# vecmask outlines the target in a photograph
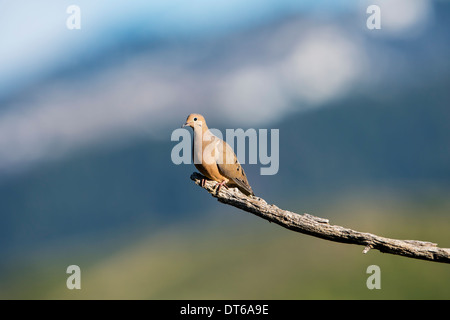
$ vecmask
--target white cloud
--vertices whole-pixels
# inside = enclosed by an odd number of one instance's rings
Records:
[[[283,64],[282,69],[282,75],[291,94],[295,96],[301,101],[314,104],[322,103],[347,92],[349,86],[355,82],[365,72],[365,55],[358,43],[358,39],[335,26],[330,27],[319,28],[307,34],[298,44],[290,55]]]
[[[366,0],[359,4],[366,7],[373,4],[379,6],[381,11],[381,26],[382,34],[394,37],[413,37],[423,32],[426,28],[433,14],[432,1],[430,0]]]
[[[350,87],[363,77],[364,72],[367,71],[366,56],[357,37],[335,26],[317,26],[304,32],[297,30],[295,35],[290,28],[282,31],[288,35],[276,33],[273,38],[289,39],[286,43],[275,42],[276,46],[285,45],[285,50],[277,49],[285,54],[278,59],[267,61],[258,61],[248,66],[244,66],[233,71],[223,79],[223,83],[218,91],[217,104],[225,111],[227,117],[239,121],[245,120],[248,125],[257,125],[276,120],[284,116],[286,112],[292,109],[292,103],[305,109],[316,106],[347,93]],[[259,50],[267,50],[272,48],[258,47],[255,53]]]
[[[381,7],[382,13],[382,21],[383,27],[390,31],[397,33],[415,33],[418,29],[422,29],[425,25],[431,13],[431,5],[430,0],[397,0],[395,1],[384,1]]]

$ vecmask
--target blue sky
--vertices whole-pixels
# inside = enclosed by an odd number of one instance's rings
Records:
[[[55,70],[80,54],[88,53],[107,48],[110,43],[120,41],[119,34],[123,36],[166,37],[186,37],[213,36],[218,33],[224,33],[263,23],[282,16],[302,11],[320,10],[330,12],[337,12],[351,8],[351,1],[340,1],[324,0],[320,1],[272,0],[219,0],[215,1],[203,0],[185,1],[181,0],[165,1],[147,1],[143,0],[121,1],[104,0],[54,1],[50,0],[30,1],[19,0],[13,1],[0,1],[0,98],[15,88],[26,85]],[[72,4],[79,5],[81,12],[82,30],[72,31],[67,30],[65,23],[68,16],[65,9]]]

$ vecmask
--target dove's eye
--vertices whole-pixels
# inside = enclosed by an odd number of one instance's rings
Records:
[[[197,121],[197,117],[196,117],[192,120]]]

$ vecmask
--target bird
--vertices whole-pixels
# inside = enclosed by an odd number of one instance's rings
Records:
[[[216,190],[217,194],[222,186],[229,187],[237,187],[243,193],[248,196],[253,196],[254,194],[243,169],[230,145],[213,134],[209,129],[203,116],[197,113],[192,113],[187,118],[185,123],[181,127],[189,127],[193,128],[194,135],[193,140],[193,153],[194,165],[203,175],[209,179],[219,183]],[[203,179],[201,183],[203,187],[206,181]]]

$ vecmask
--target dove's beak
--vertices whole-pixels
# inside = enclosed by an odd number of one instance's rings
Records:
[[[182,128],[190,126],[190,124],[193,122],[186,122],[186,123],[182,125]]]

